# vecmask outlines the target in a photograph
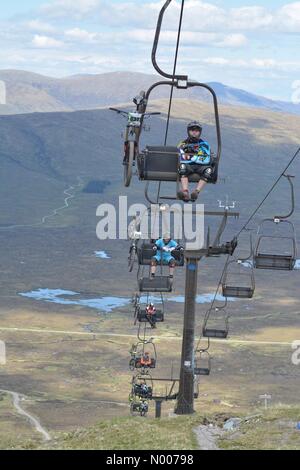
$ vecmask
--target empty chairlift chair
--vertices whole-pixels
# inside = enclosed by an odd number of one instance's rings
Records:
[[[255,291],[255,281],[253,265],[251,261],[247,260],[232,260],[227,263],[226,269],[223,277],[222,284],[222,292],[224,297],[229,298],[227,297],[246,299],[252,299]]]
[[[204,351],[199,351],[199,357],[195,359],[194,371],[194,375],[197,376],[209,376],[211,371],[211,357],[208,351],[206,350]]]
[[[290,271],[294,269],[297,257],[297,248],[296,233],[294,225],[291,221],[287,220],[294,212],[295,203],[294,188],[292,180],[293,177],[288,175],[284,175],[288,180],[290,184],[291,190],[292,208],[289,214],[285,216],[280,216],[263,220],[259,226],[257,234],[257,242],[254,257],[254,267],[257,269],[265,269],[286,271]]]
[[[203,337],[207,338],[222,339],[227,339],[229,332],[229,321],[230,315],[226,311],[227,300],[225,305],[221,307],[212,307],[207,311],[203,327],[203,332],[202,330]],[[214,317],[212,320],[212,315]]]
[[[294,269],[297,257],[296,233],[293,223],[287,220],[275,219],[266,219],[260,224],[258,232],[258,239],[254,257],[254,265],[256,269],[266,269],[275,270],[290,271]],[[273,231],[270,229],[273,233],[267,230],[268,225],[273,227]]]

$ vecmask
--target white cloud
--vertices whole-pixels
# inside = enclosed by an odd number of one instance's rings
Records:
[[[225,36],[223,40],[217,44],[221,47],[224,47],[235,48],[243,46],[248,42],[246,36],[243,34],[235,33],[237,34],[232,34]]]
[[[280,8],[268,8],[258,5],[246,6],[238,8],[222,8],[211,3],[199,0],[187,0],[185,5],[184,18],[184,30],[192,32],[200,31],[205,32],[231,33],[235,31],[243,33],[247,31],[276,31],[279,27],[281,31],[300,31],[300,2],[288,3]],[[132,29],[150,29],[155,27],[158,13],[164,2],[155,0],[141,3],[137,0],[114,3],[107,0],[52,0],[40,7],[40,12],[48,18],[82,19],[86,17],[98,20],[101,28],[101,23],[107,26],[127,28]],[[176,0],[168,7],[162,31],[167,29],[177,31],[178,23],[181,0]]]
[[[56,31],[56,28],[50,24],[39,20],[40,19],[36,19],[28,22],[26,24],[29,30],[46,33],[52,33]]]
[[[204,63],[214,65],[226,65],[230,63],[231,62],[227,59],[222,57],[208,57],[210,58],[205,58],[203,61]]]
[[[78,28],[75,28],[65,31],[65,36],[66,36],[73,39],[86,42],[95,42],[97,39],[97,33],[92,33],[82,29]]]
[[[259,6],[250,6],[252,7],[233,8],[229,11],[228,18],[228,25],[235,29],[244,30],[252,30],[264,28],[272,25],[273,20],[273,16],[266,8]]]
[[[63,17],[67,17],[71,16],[77,18],[81,18],[89,14],[95,10],[100,4],[102,0],[55,0],[50,3],[45,4],[40,7],[40,11],[50,17],[56,18]]]
[[[277,22],[278,26],[281,30],[286,29],[290,31],[300,32],[300,2],[295,2],[293,3],[289,3],[280,8],[277,14]]]
[[[32,41],[32,43],[35,47],[40,48],[54,48],[61,47],[65,44],[61,41],[57,40],[54,38],[48,36],[36,35],[35,35]]]

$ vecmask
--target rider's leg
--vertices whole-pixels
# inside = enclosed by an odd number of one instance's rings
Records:
[[[151,277],[155,277],[157,264],[157,260],[154,256],[151,261]]]
[[[203,180],[200,180],[197,186],[197,191],[200,193],[204,188],[207,184],[207,182]]]
[[[203,180],[200,180],[196,188],[191,194],[191,199],[192,201],[196,201],[197,200],[200,193],[204,188],[206,186],[207,182]]]
[[[169,263],[169,270],[170,278],[172,279],[174,276],[175,266],[176,262],[175,264],[175,260],[176,259],[172,258]]]
[[[178,192],[178,198],[187,202],[190,200],[189,191],[189,182],[188,177],[183,176],[181,179],[182,190]]]

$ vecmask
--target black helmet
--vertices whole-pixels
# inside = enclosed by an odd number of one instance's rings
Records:
[[[202,126],[200,122],[198,121],[193,121],[188,124],[187,128],[188,134],[190,130],[194,128],[198,128],[200,131],[201,133],[202,129]]]

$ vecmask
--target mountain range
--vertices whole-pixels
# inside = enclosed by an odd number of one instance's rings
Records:
[[[113,104],[128,103],[132,97],[142,89],[146,89],[152,84],[160,79],[157,75],[128,72],[116,72],[93,75],[76,75],[63,78],[53,78],[30,72],[18,70],[0,70],[0,81],[2,81],[0,105],[0,115],[40,112],[74,111],[106,107]],[[277,101],[273,100],[236,88],[231,87],[218,82],[209,83],[216,91],[221,104],[248,107],[253,107],[276,111],[300,114],[300,106],[291,102]],[[206,101],[210,99],[205,90],[193,89],[186,92],[176,90],[175,97],[180,97]],[[154,99],[166,98],[169,94],[169,87],[162,87],[153,94]]]

